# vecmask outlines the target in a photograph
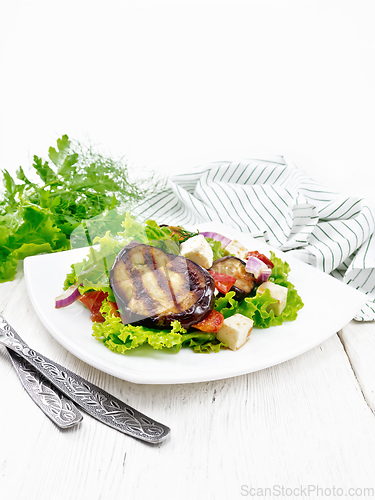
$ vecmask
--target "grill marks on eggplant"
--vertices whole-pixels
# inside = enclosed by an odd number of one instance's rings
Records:
[[[151,247],[144,246],[141,250],[138,246],[136,252],[133,252],[134,259],[125,259],[126,268],[128,280],[131,284],[132,290],[131,296],[128,305],[133,312],[146,316],[151,316],[162,313],[166,309],[173,309],[175,302],[172,297],[176,295],[171,293],[172,287],[166,276],[164,267],[159,267]],[[165,265],[162,258],[159,266]]]
[[[150,309],[152,305],[151,297],[149,295],[147,288],[144,288],[143,283],[142,274],[140,270],[129,261],[125,260],[124,262],[125,266],[125,271],[128,278],[126,281],[131,283],[132,294],[136,300],[140,302],[140,312],[154,314],[154,311]]]
[[[177,297],[173,286],[172,285],[171,276],[167,267],[165,267],[164,269],[165,277],[164,274],[160,271],[160,269],[158,274],[161,274],[166,278],[160,282],[161,286],[167,295],[169,292],[173,301],[174,307],[176,312],[180,313],[183,309],[183,307],[178,300],[178,295]]]
[[[213,307],[214,297],[214,280],[206,270],[184,257],[168,254],[157,248],[142,244],[136,245],[130,244],[119,253],[110,274],[110,283],[121,311],[124,322],[141,324],[152,327],[169,325],[172,321],[177,320],[186,328],[199,322],[207,316]]]
[[[158,264],[155,258],[154,252],[152,251],[152,247],[146,247],[144,250],[145,263],[149,271],[143,274],[143,278],[142,285],[147,292],[148,302],[150,306],[148,312],[150,316],[158,313],[160,308],[160,300],[159,303],[159,308],[155,302],[155,297],[151,294],[149,290],[154,288],[156,291],[159,286],[160,292],[160,298],[163,304],[166,299],[169,303],[171,297],[175,303],[175,297],[172,291],[167,277],[160,267],[158,269]]]

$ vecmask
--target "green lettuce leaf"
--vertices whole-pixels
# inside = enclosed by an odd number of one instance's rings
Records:
[[[23,260],[25,257],[42,253],[53,252],[63,250],[70,248],[70,244],[67,238],[57,225],[54,219],[49,212],[40,207],[29,204],[25,204],[17,213],[8,213],[0,217],[0,283],[14,279],[16,272],[18,260]]]
[[[112,267],[117,255],[123,247],[133,240],[146,244],[160,248],[169,253],[179,254],[179,245],[178,241],[174,240],[170,229],[166,227],[159,227],[155,221],[149,220],[142,224],[137,221],[127,213],[122,224],[123,230],[118,232],[114,237],[108,230],[104,237],[96,237],[93,241],[94,246],[90,248],[90,252],[83,261],[72,265],[72,270],[67,277],[64,284],[65,290],[72,284],[77,283],[81,284],[79,288],[81,293],[91,290],[102,290],[109,293],[109,300],[115,301],[114,296],[109,284],[109,272]]]
[[[121,229],[122,213],[156,190],[160,183],[154,181],[153,176],[146,180],[139,179],[136,183],[129,181],[128,168],[122,159],[118,160],[102,156],[91,148],[84,148],[78,143],[72,143],[65,134],[57,141],[57,148],[49,147],[49,160],[44,160],[37,156],[33,157],[32,168],[39,180],[32,183],[21,167],[17,170],[15,179],[7,170],[1,171],[4,190],[0,194],[0,250],[2,258],[0,265],[0,282],[14,279],[17,266],[14,260],[22,260],[28,256],[44,252],[55,252],[71,248],[83,247],[91,244],[90,235],[103,236],[110,229],[114,235]]]
[[[161,329],[163,330],[148,328],[143,326],[125,325],[121,322],[121,318],[114,315],[107,299],[102,303],[101,312],[106,319],[103,323],[93,323],[93,336],[111,350],[122,354],[143,344],[147,344],[155,349],[170,348],[174,347],[177,353],[183,347],[191,347],[197,353],[218,352],[224,344],[218,341],[215,334],[197,331],[189,332],[181,326],[180,322],[176,321],[172,322],[170,329]]]
[[[226,347],[226,344],[221,342],[216,339],[216,334],[214,333],[203,332],[197,331],[192,331],[194,332],[183,334],[182,337],[181,347],[188,347],[192,348],[195,353],[207,353],[214,352],[216,353],[220,351],[221,347]]]
[[[285,262],[278,258],[271,251],[271,260],[274,264],[270,280],[281,286],[284,286],[288,288],[287,304],[283,312],[277,317],[272,310],[268,311],[268,306],[272,303],[278,302],[272,298],[268,289],[263,294],[250,297],[246,297],[243,301],[239,302],[234,299],[235,292],[228,292],[224,297],[220,297],[215,300],[215,309],[220,312],[227,318],[237,313],[241,314],[253,320],[255,327],[262,328],[268,328],[271,326],[281,325],[284,321],[294,321],[297,317],[298,312],[304,305],[293,284],[287,280],[290,270],[290,266]]]
[[[231,255],[230,254],[226,249],[222,247],[222,243],[221,242],[208,237],[204,237],[210,246],[213,252],[213,261],[217,260],[225,256]]]
[[[167,227],[161,227],[153,220],[148,220],[143,224],[137,222],[128,212],[122,224],[124,228],[123,232],[118,232],[118,237],[122,239],[130,241],[133,239],[141,243],[159,248],[168,253],[179,255],[179,246],[178,235],[172,235],[172,231]]]
[[[148,328],[142,326],[124,325],[119,317],[112,314],[110,306],[107,300],[102,303],[101,312],[105,318],[104,323],[93,323],[93,336],[111,350],[115,352],[122,353],[147,343],[155,349],[168,348],[175,346],[180,346],[182,341],[182,334],[187,332],[178,321],[172,322],[172,329],[166,330],[160,330]]]
[[[134,239],[141,243],[154,245],[167,251],[169,241],[178,248],[178,241],[174,240],[170,229],[166,227],[159,227],[156,222],[149,220],[143,225],[127,214],[122,224],[123,229],[114,236],[108,231],[104,237],[95,239],[88,255],[83,261],[72,266],[72,271],[66,276],[65,289],[78,282],[81,293],[92,290],[101,290],[109,294],[107,300],[103,302],[101,311],[105,319],[104,323],[93,323],[93,336],[114,352],[123,353],[146,343],[156,349],[175,347],[177,352],[183,347],[189,347],[198,353],[217,352],[226,345],[217,340],[215,333],[207,333],[192,329],[187,332],[178,321],[173,322],[170,329],[155,329],[131,325],[124,325],[119,317],[114,316],[107,301],[116,301],[109,284],[109,272],[118,253],[124,246]],[[290,269],[289,265],[278,258],[272,252],[271,256],[274,266],[270,279],[280,285],[288,288],[288,295],[287,304],[282,314],[276,317],[272,310],[268,311],[268,306],[276,301],[267,289],[262,295],[247,296],[243,301],[239,302],[234,298],[235,292],[229,292],[224,296],[215,299],[215,309],[220,312],[227,318],[237,313],[248,317],[254,321],[254,327],[263,328],[279,325],[288,320],[293,321],[297,316],[298,310],[303,307],[303,303],[293,285],[287,280]],[[212,240],[216,255],[223,256],[223,250],[220,243]]]
[[[3,282],[9,281],[14,279],[16,274],[18,261],[7,248],[0,246],[0,283]]]
[[[276,257],[275,253],[271,251],[270,254],[270,259],[274,265],[269,279],[277,284],[282,286],[286,286],[288,282],[288,276],[290,271],[290,267],[288,263],[281,260],[280,258]]]

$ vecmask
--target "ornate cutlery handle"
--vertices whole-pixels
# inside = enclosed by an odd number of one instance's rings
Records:
[[[72,401],[66,398],[37,370],[32,367],[28,362],[13,351],[7,347],[7,351],[18,376],[26,391],[39,408],[60,428],[69,428],[79,423],[83,417],[81,413],[76,407]]]
[[[152,443],[159,443],[167,437],[170,431],[168,427],[151,419],[105,391],[62,366],[52,361],[29,347],[0,314],[0,342],[17,353],[36,369],[66,396],[77,404],[87,413],[105,424],[133,437]]]

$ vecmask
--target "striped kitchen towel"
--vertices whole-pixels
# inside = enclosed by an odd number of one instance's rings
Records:
[[[366,293],[369,299],[366,305],[354,319],[361,321],[375,320],[375,213],[364,200],[357,197],[346,197],[321,185],[282,157],[278,157],[273,161],[251,159],[234,162],[216,162],[195,168],[186,173],[170,177],[168,187],[156,196],[146,199],[137,207],[136,215],[143,219],[149,218],[165,224],[188,226],[210,221],[219,221],[256,237],[264,238],[267,243],[284,251]]]

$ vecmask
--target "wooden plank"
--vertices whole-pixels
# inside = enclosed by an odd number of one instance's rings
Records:
[[[364,396],[368,404],[373,411],[375,410],[375,364],[374,360],[375,350],[375,322],[360,322],[352,321],[338,334],[341,340],[348,356],[354,372],[362,389]]]

